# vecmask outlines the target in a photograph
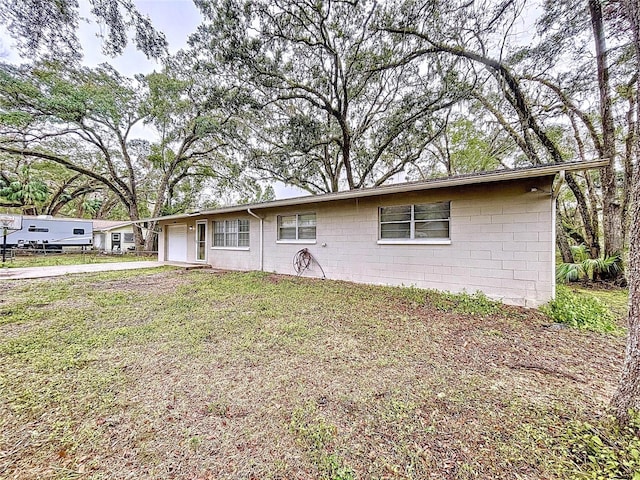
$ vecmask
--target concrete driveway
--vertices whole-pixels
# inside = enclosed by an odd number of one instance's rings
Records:
[[[29,279],[60,276],[70,274],[125,270],[151,268],[167,265],[166,263],[155,261],[139,261],[135,262],[108,263],[94,264],[86,264],[59,266],[31,267],[19,268],[0,268],[0,280],[6,280]]]

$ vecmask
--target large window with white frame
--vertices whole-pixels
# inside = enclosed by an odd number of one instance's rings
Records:
[[[250,223],[248,219],[233,219],[235,220],[213,221],[213,247],[232,247],[243,247],[241,248],[249,247],[249,225]]]
[[[383,207],[379,208],[379,238],[382,242],[386,240],[393,241],[419,241],[450,240],[450,201],[433,203]]]
[[[277,237],[278,241],[312,241],[316,239],[316,213],[303,213],[305,214],[283,215],[277,216],[277,226],[278,230]]]

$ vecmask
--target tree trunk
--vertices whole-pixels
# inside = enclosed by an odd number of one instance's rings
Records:
[[[568,242],[567,236],[562,223],[562,217],[560,213],[559,202],[556,198],[556,243],[561,255],[563,263],[573,263],[574,259]]]
[[[635,158],[637,154],[635,147],[636,143],[636,127],[637,121],[636,116],[636,105],[635,94],[632,90],[634,85],[629,84],[629,108],[626,115],[627,127],[627,134],[625,138],[624,172],[623,195],[622,211],[623,231],[623,245],[627,245],[629,239],[630,217],[629,213],[631,202],[631,198],[634,182],[633,167]]]
[[[629,237],[630,239],[629,258],[627,274],[628,278],[629,292],[628,335],[622,375],[616,392],[611,403],[615,414],[621,423],[625,424],[629,422],[629,410],[640,411],[640,182],[636,182],[633,187],[632,202],[632,218]],[[636,165],[636,175],[640,174],[640,165]]]
[[[598,231],[598,219],[597,212],[592,212],[589,210],[585,196],[574,176],[573,173],[567,172],[565,176],[565,180],[568,186],[574,195],[577,203],[577,208],[584,227],[586,245],[589,250],[591,258],[599,258],[600,254],[600,249]]]
[[[156,230],[158,222],[154,221],[148,222],[147,229],[147,235],[145,239],[144,248],[145,251],[151,251],[155,250],[155,243],[157,234]]]
[[[608,63],[601,0],[589,0],[588,2],[595,45],[600,106],[600,113],[602,120],[602,133],[603,157],[609,160],[609,165],[601,169],[601,179],[603,195],[603,228],[604,252],[606,256],[618,254],[623,251],[622,210],[620,203],[617,198],[617,186],[615,168],[616,153],[615,142],[615,127],[612,110],[612,103],[610,93]]]
[[[628,424],[630,419],[629,414],[631,410],[640,411],[640,182],[635,181],[632,188],[631,205],[631,219],[629,237],[630,241],[629,250],[628,275],[629,291],[628,336],[622,375],[618,387],[611,402],[615,415],[622,424]],[[623,14],[631,29],[633,43],[635,48],[636,58],[640,60],[640,6],[636,0],[622,0]],[[637,114],[640,115],[640,89],[636,88],[636,102]],[[634,178],[640,178],[640,163],[636,163]],[[636,152],[640,151],[639,136],[636,134]],[[636,73],[640,75],[640,64],[636,63]]]
[[[140,251],[144,249],[145,242],[144,238],[140,224],[136,223],[133,226],[134,239],[136,251]],[[134,199],[129,206],[129,216],[132,221],[136,221],[140,219],[139,213],[137,205]]]
[[[349,191],[355,189],[355,182],[353,176],[353,171],[351,161],[351,135],[348,128],[346,121],[341,122],[342,132],[342,158],[346,173],[347,177],[348,187]]]

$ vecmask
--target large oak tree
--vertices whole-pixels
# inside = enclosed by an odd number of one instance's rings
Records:
[[[317,193],[379,185],[425,159],[427,145],[442,132],[447,109],[461,97],[458,80],[465,68],[454,61],[435,61],[420,65],[402,61],[409,52],[404,41],[397,41],[376,27],[380,10],[376,2],[286,0],[266,1],[223,0],[196,2],[207,19],[190,41],[200,54],[203,64],[214,65],[218,73],[246,90],[253,106],[244,115],[247,139],[243,153],[249,167],[268,177]]]
[[[194,177],[206,179],[236,179],[241,175],[236,163],[221,153],[227,144],[222,133],[233,117],[222,108],[225,101],[225,91],[208,87],[208,78],[165,72],[139,78],[135,81],[123,77],[106,65],[95,69],[61,67],[55,63],[18,67],[4,65],[0,66],[0,153],[53,162],[96,182],[113,192],[124,207],[129,218],[136,221],[149,216],[159,216],[171,208],[171,193]],[[153,142],[135,137],[135,128],[145,122],[160,131],[160,141]],[[135,229],[136,244],[142,249],[144,240],[140,229]],[[150,248],[152,239],[148,238],[146,248]]]

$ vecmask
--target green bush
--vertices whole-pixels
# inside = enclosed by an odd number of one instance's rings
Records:
[[[607,306],[594,297],[577,293],[564,286],[558,286],[555,299],[542,307],[541,310],[556,322],[565,324],[572,327],[598,332],[605,333],[615,332],[619,329],[615,322],[615,318],[613,314]]]
[[[584,245],[571,247],[574,258],[574,263],[561,263],[556,270],[556,281],[559,283],[566,283],[579,280],[587,280],[591,281],[604,275],[615,275],[623,271],[621,255],[604,256],[594,259],[590,258],[587,250]]]
[[[595,479],[599,480],[620,479],[640,480],[640,439],[638,435],[640,424],[640,417],[634,414],[630,426],[622,427],[617,423],[613,417],[608,417],[601,421],[593,423],[575,421],[570,423],[567,429],[560,438],[559,449],[560,454],[557,465],[559,472],[562,477],[580,480]]]

